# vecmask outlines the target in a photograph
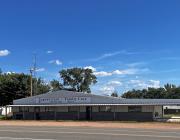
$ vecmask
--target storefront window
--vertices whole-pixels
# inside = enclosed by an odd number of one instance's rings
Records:
[[[69,112],[78,112],[79,111],[79,107],[76,107],[72,106],[68,108]]]
[[[24,112],[29,112],[29,107],[24,107],[23,110],[24,108]]]
[[[23,107],[19,107],[19,112],[23,112]]]
[[[100,112],[111,112],[111,107],[109,106],[100,106]]]
[[[128,112],[142,112],[142,107],[140,106],[129,106],[128,108]]]

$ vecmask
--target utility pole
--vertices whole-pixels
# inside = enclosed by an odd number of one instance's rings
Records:
[[[33,67],[33,77],[35,78],[33,86],[34,88],[34,95],[36,95],[37,89],[37,81],[36,77],[37,65],[37,56],[35,52],[34,54]]]
[[[30,88],[31,92],[30,90],[30,95],[32,98],[33,94],[33,69],[30,69]]]
[[[33,83],[33,78],[36,78],[36,69],[37,71],[36,64],[36,54],[34,54],[33,58],[34,56],[33,61],[33,66],[34,67],[30,68],[30,96],[36,95],[36,93],[37,83]]]

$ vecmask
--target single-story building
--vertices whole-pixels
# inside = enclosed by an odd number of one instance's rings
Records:
[[[128,99],[113,97],[96,95],[76,92],[71,91],[67,91],[61,90],[62,91],[51,92],[44,94],[39,95],[21,99],[17,100],[14,100],[13,105],[11,105],[14,119],[35,120],[101,120],[110,121],[114,120],[121,121],[151,121],[156,118],[163,118],[164,111],[163,110],[163,106],[180,105],[180,99]]]
[[[4,107],[0,107],[0,115],[2,116],[6,116],[7,115],[8,116],[12,116],[12,108],[10,107],[6,107],[2,106]]]
[[[164,106],[164,114],[174,114],[175,115],[176,114],[180,114],[180,106]]]

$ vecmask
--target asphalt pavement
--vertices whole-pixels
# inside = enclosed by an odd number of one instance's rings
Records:
[[[120,128],[122,129],[102,128],[82,127],[33,127],[7,126],[0,126],[0,140],[180,140],[180,130],[167,130],[163,129],[163,130],[133,129],[126,129]]]

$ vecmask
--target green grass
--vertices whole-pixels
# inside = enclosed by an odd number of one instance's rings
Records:
[[[180,117],[180,114],[165,114],[164,117],[165,118],[178,117]]]
[[[4,120],[5,118],[5,116],[0,115],[0,120]]]

